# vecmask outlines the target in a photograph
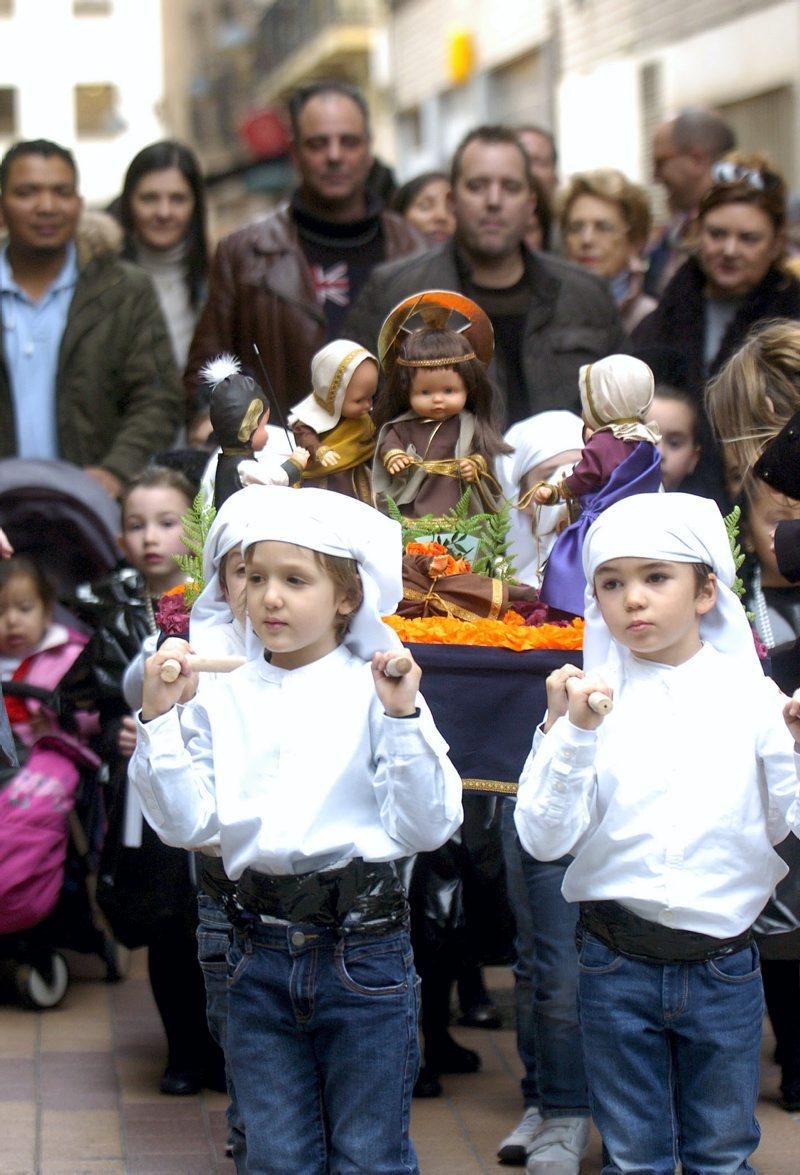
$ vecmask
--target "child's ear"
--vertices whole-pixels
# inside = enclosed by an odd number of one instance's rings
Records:
[[[717,576],[712,572],[698,593],[695,601],[696,613],[699,617],[711,611],[716,604],[717,600]]]
[[[361,603],[351,596],[344,596],[338,604],[337,613],[342,616],[351,616],[358,608]]]

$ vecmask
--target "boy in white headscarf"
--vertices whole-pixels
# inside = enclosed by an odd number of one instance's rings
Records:
[[[380,617],[394,609],[402,594],[399,526],[362,503],[318,490],[296,492],[275,486],[262,491],[273,503],[253,516],[243,543],[247,572],[248,662],[214,687],[212,705],[201,694],[178,709],[182,682],[163,683],[160,667],[174,652],[157,652],[147,665],[137,748],[130,769],[149,821],[166,842],[199,849],[219,835],[226,874],[235,881],[242,914],[230,955],[227,1056],[247,1137],[248,1169],[413,1172],[418,1169],[409,1133],[410,1099],[418,1065],[416,980],[407,929],[407,904],[393,861],[443,844],[461,823],[461,783],[420,694],[418,666],[399,678],[383,673],[400,642]]]
[[[751,926],[787,867],[771,847],[800,825],[791,739],[781,719],[781,694],[761,670],[745,613],[731,588],[735,572],[723,521],[713,501],[677,493],[631,497],[608,509],[589,529],[582,556],[587,581],[585,670],[564,666],[548,679],[548,714],[522,773],[516,815],[518,833],[528,851],[545,860],[573,853],[562,887],[566,899],[579,903],[579,1010],[593,1116],[610,1155],[608,1170],[672,1174],[678,1161],[686,1171],[751,1171],[747,1160],[758,1144],[757,1103],[763,994]],[[613,709],[605,718],[588,704],[594,690],[613,696]]]

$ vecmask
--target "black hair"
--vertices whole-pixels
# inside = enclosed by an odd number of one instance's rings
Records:
[[[287,104],[288,113],[294,138],[298,137],[300,116],[307,103],[314,98],[328,94],[337,94],[348,98],[356,104],[363,117],[366,135],[371,135],[371,128],[369,107],[362,91],[358,86],[345,80],[332,78],[314,81],[299,87],[290,95]]]
[[[0,591],[13,579],[19,576],[27,576],[33,581],[36,591],[46,610],[52,609],[56,599],[56,593],[53,585],[35,560],[24,554],[17,554],[6,560],[0,561]]]
[[[467,395],[465,408],[475,416],[475,438],[477,450],[489,457],[512,451],[502,438],[499,419],[500,407],[498,394],[488,376],[485,365],[476,358],[452,363],[451,369],[463,379]],[[423,328],[412,332],[402,342],[398,351],[398,358],[410,360],[432,360],[467,355],[473,348],[466,336],[458,331]],[[404,366],[396,361],[377,400],[373,416],[377,429],[409,410],[411,389],[414,377],[420,368]]]
[[[132,199],[135,188],[145,175],[174,167],[178,169],[191,189],[195,202],[186,237],[185,278],[192,306],[197,307],[203,298],[208,266],[208,249],[206,233],[206,215],[204,182],[199,162],[193,152],[183,144],[174,140],[164,140],[146,146],[134,157],[127,169],[119,202],[118,214],[125,234],[123,257],[136,261],[136,238],[132,208]]]
[[[552,132],[539,124],[523,124],[514,128],[516,134],[529,133],[534,133],[546,139],[549,143],[551,148],[554,168],[558,161],[558,153],[555,138]]]
[[[449,184],[451,179],[444,171],[428,171],[409,180],[400,186],[395,192],[390,203],[390,209],[403,216],[419,194],[431,183],[438,181],[443,181]]]
[[[74,156],[68,149],[52,141],[44,139],[22,140],[12,145],[7,151],[0,162],[0,193],[5,191],[11,167],[16,159],[32,155],[36,155],[48,158],[55,157],[59,158],[69,166],[73,173],[76,189],[78,184],[78,170]]]
[[[654,399],[657,398],[682,404],[690,410],[692,421],[692,438],[696,445],[702,443],[702,433],[700,409],[696,398],[684,388],[676,387],[667,383],[656,383],[654,390]]]

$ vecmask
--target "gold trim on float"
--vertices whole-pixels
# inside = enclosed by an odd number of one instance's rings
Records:
[[[501,781],[472,778],[462,778],[462,786],[464,790],[471,791],[479,791],[505,795],[516,795],[518,790],[518,784]]]

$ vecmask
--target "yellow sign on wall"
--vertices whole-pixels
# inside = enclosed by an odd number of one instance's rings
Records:
[[[452,26],[449,30],[447,36],[447,70],[448,80],[455,85],[463,84],[469,79],[473,72],[475,61],[473,32],[462,26]]]

